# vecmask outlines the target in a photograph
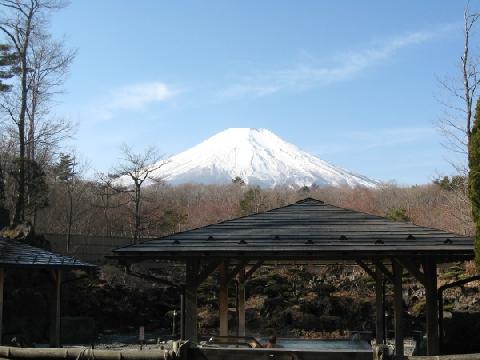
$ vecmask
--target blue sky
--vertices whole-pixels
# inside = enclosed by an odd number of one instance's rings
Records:
[[[79,50],[65,86],[66,93],[59,98],[57,114],[78,123],[78,129],[71,145],[98,170],[107,171],[118,161],[120,145],[125,142],[139,149],[153,145],[167,157],[185,149],[228,127],[267,128],[286,140],[329,162],[376,179],[408,185],[429,182],[438,175],[451,174],[453,170],[448,161],[453,155],[441,145],[443,139],[435,128],[435,123],[441,118],[443,109],[438,100],[443,94],[436,78],[455,74],[462,49],[462,20],[464,3],[460,1],[301,1],[165,1],[73,0],[71,4],[52,18],[52,30],[57,37],[63,37],[69,46]],[[471,7],[479,5],[472,0]]]

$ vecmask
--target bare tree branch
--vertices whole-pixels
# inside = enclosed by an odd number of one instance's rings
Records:
[[[143,187],[146,181],[150,180],[154,181],[152,174],[166,164],[166,161],[162,161],[156,150],[152,147],[148,148],[143,152],[134,152],[132,148],[125,144],[121,145],[121,153],[122,155],[121,162],[114,172],[115,175],[108,177],[107,181],[103,180],[103,184],[111,188],[117,194],[129,194],[129,203],[133,205],[133,243],[138,242],[142,231],[142,222],[141,211],[143,199]]]

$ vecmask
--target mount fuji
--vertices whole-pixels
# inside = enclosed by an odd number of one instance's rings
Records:
[[[218,184],[231,183],[232,179],[239,177],[247,184],[270,188],[278,186],[300,187],[313,185],[324,186],[374,187],[378,186],[379,182],[332,165],[320,159],[301,150],[296,146],[285,141],[267,129],[241,128],[230,128],[214,135],[201,143],[168,159],[166,163],[151,174],[153,178],[157,178],[173,185],[187,183]]]

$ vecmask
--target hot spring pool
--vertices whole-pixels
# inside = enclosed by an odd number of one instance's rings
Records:
[[[281,345],[283,348],[294,349],[304,349],[327,350],[372,350],[371,345],[367,341],[357,340],[334,340],[312,339],[281,338],[277,338],[277,344]],[[259,341],[263,344],[267,342],[267,339],[262,339]]]

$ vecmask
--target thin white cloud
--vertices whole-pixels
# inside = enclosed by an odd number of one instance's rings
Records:
[[[115,111],[122,110],[136,110],[143,109],[152,104],[169,100],[178,94],[179,90],[173,88],[165,83],[159,82],[148,82],[144,83],[140,83],[127,85],[113,90],[106,98],[101,105],[97,107],[96,112],[103,118],[108,119],[112,117]]]
[[[434,128],[426,127],[407,127],[403,128],[392,128],[374,129],[366,131],[350,131],[330,136],[335,139],[335,143],[323,143],[318,150],[321,154],[346,153],[350,153],[354,151],[389,147],[424,142],[429,139],[434,139],[438,134]]]
[[[240,78],[238,82],[227,87],[218,93],[223,97],[238,97],[247,95],[260,97],[283,91],[296,91],[317,86],[322,86],[349,79],[364,70],[392,56],[404,48],[429,41],[440,34],[449,30],[452,26],[448,25],[433,31],[421,31],[410,33],[394,38],[379,46],[371,46],[367,49],[346,52],[335,59],[335,64],[320,66],[316,64],[312,65],[313,60],[308,63],[297,64],[289,68],[272,71],[267,71]]]
[[[137,109],[142,108],[151,103],[164,101],[176,95],[176,92],[164,83],[154,82],[152,83],[144,83],[131,85],[120,88],[114,91],[112,97],[111,106],[118,109]]]
[[[364,144],[366,148],[373,148],[398,145],[420,141],[423,141],[427,138],[437,136],[435,128],[425,127],[409,127],[405,128],[397,128],[377,129],[369,131],[348,132],[345,137],[348,139],[360,141]]]

